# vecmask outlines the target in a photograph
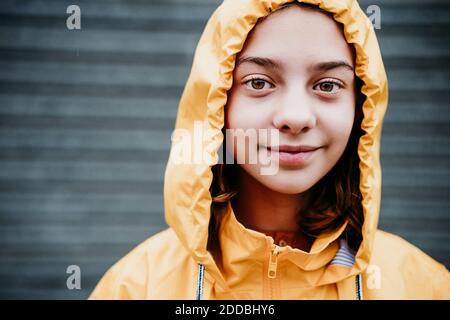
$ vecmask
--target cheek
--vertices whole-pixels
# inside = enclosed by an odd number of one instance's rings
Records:
[[[354,105],[345,105],[343,106],[338,106],[335,111],[324,114],[322,120],[322,124],[329,140],[331,146],[335,145],[339,149],[345,148],[349,139],[353,125],[354,119]]]
[[[256,129],[265,127],[267,123],[267,117],[263,111],[263,108],[259,108],[252,102],[247,99],[240,97],[231,97],[229,100],[225,109],[225,125],[227,129],[247,129],[252,128]]]
[[[237,154],[245,155],[246,160],[250,153],[254,155],[256,154],[250,152],[257,152],[257,146],[261,140],[259,136],[259,129],[266,129],[270,123],[270,115],[260,104],[256,105],[255,101],[236,94],[229,96],[225,110],[225,127],[227,130],[225,138],[227,139],[226,145],[228,150],[234,152],[234,158],[236,159]],[[232,138],[236,135],[242,134],[242,132],[257,138],[253,139],[245,139],[243,143],[243,140]],[[241,141],[239,145],[238,145],[237,141]],[[243,131],[237,130],[242,129]]]

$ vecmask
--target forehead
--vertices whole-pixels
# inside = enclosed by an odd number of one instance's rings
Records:
[[[353,61],[353,51],[351,46],[346,41],[344,37],[341,25],[336,22],[331,16],[317,9],[306,8],[297,6],[293,6],[272,13],[258,22],[249,34],[239,55],[264,56],[272,57],[283,62],[290,63],[300,62],[309,63],[332,60],[342,60]]]

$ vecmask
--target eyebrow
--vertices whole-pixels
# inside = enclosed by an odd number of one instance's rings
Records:
[[[263,67],[267,67],[273,69],[282,69],[281,65],[277,62],[269,58],[252,56],[242,57],[238,59],[236,63],[236,67],[244,63],[251,63],[256,64]],[[317,64],[312,67],[313,70],[318,71],[327,71],[338,68],[345,68],[350,70],[354,73],[354,67],[346,61],[342,60],[332,61],[322,62]]]
[[[343,68],[341,67],[351,70],[352,72],[354,71],[354,67],[350,64],[347,62],[342,60],[338,60],[336,61],[331,61],[320,63],[314,66],[313,69],[319,71],[326,71],[338,68]]]
[[[236,67],[244,63],[251,63],[256,64],[263,67],[266,67],[274,69],[281,69],[281,65],[275,61],[271,59],[263,57],[247,56],[249,57],[242,57],[238,59],[236,63]]]

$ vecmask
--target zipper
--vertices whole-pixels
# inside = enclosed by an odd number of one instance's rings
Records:
[[[362,289],[362,274],[357,274],[355,278],[356,280],[356,299],[359,300],[363,300]]]
[[[278,257],[280,249],[276,244],[272,243],[269,257],[268,270],[268,275],[267,273],[268,279],[269,293],[270,299],[274,299],[275,297],[275,293],[276,281],[277,271]]]
[[[203,295],[204,277],[204,273],[205,267],[202,263],[198,263],[198,272],[197,285],[196,300],[202,300]]]
[[[272,279],[276,278],[277,267],[277,263],[279,251],[279,247],[277,245],[273,244],[270,255],[268,270],[268,278]]]

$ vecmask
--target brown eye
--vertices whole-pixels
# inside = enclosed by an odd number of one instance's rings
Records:
[[[263,89],[266,83],[266,81],[259,79],[252,79],[251,82],[252,88],[258,90]]]
[[[343,86],[343,85],[337,82],[333,81],[324,81],[322,82],[317,84],[312,88],[315,90],[317,90],[323,93],[332,94],[336,94]]]
[[[270,82],[261,78],[253,78],[249,80],[244,82],[244,83],[246,86],[250,86],[251,85],[250,89],[260,91],[263,89],[272,88],[273,86]]]
[[[328,92],[332,92],[334,87],[336,84],[328,82],[324,82],[319,85],[320,90],[323,91]]]

